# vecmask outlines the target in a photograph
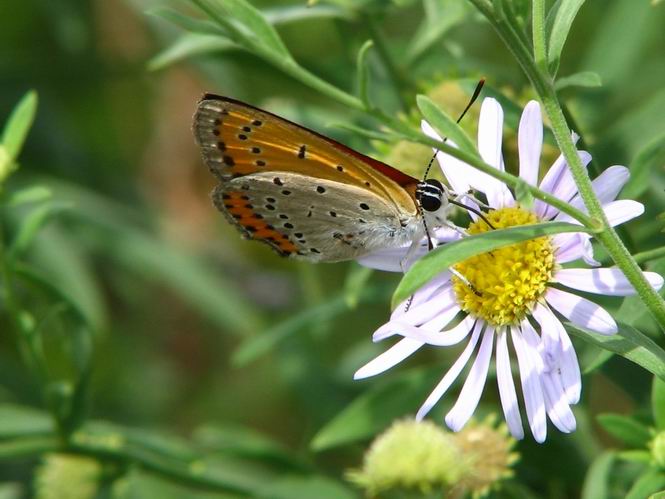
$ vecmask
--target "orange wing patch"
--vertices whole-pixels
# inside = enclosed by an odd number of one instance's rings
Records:
[[[291,241],[287,235],[277,230],[271,225],[264,221],[262,215],[254,211],[254,207],[250,203],[249,197],[242,192],[238,191],[223,192],[218,187],[213,194],[213,200],[218,209],[226,214],[229,219],[238,227],[246,238],[251,239],[259,240],[266,243],[283,256],[288,256],[298,252],[296,245]]]

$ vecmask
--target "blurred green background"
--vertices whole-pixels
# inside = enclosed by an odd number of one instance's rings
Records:
[[[33,185],[47,186],[62,209],[48,218],[24,258],[80,310],[93,340],[90,380],[90,416],[130,427],[162,431],[211,446],[217,434],[220,455],[249,480],[276,480],[287,476],[321,477],[332,492],[324,497],[353,497],[361,494],[341,479],[345,469],[359,466],[369,438],[397,416],[412,414],[457,352],[421,352],[383,378],[353,383],[352,373],[385,346],[371,344],[371,334],[389,315],[389,297],[400,276],[365,272],[354,264],[313,265],[282,260],[263,245],[242,241],[212,205],[208,195],[214,182],[202,163],[192,137],[191,121],[197,100],[206,91],[233,97],[273,111],[416,174],[424,168],[427,154],[392,144],[374,144],[331,123],[374,126],[373,122],[312,91],[249,53],[182,39],[184,31],[149,11],[161,5],[196,14],[189,2],[133,0],[5,0],[0,3],[0,115],[3,121],[25,92],[34,88],[40,97],[37,116],[20,159],[21,167],[5,187],[9,192]],[[455,94],[455,80],[473,81],[481,76],[519,106],[533,96],[520,69],[489,26],[463,1],[424,2],[427,7],[441,5],[447,15],[430,21],[443,27],[435,39],[412,43],[428,18],[421,2],[402,0],[393,2],[319,2],[308,11],[303,2],[253,2],[273,19],[287,46],[301,65],[341,88],[353,91],[356,53],[364,41],[380,32],[403,80],[402,104],[389,85],[390,75],[375,54],[370,54],[372,101],[387,112],[414,113],[416,92],[439,92],[450,115],[464,107],[465,93]],[[665,5],[641,0],[587,0],[576,19],[562,59],[560,75],[594,70],[603,82],[599,88],[566,88],[560,94],[593,156],[596,172],[612,164],[629,165],[642,150],[665,134]],[[619,445],[594,422],[600,412],[647,414],[650,375],[626,361],[615,357],[585,379],[584,400],[577,412],[580,428],[572,437],[552,433],[543,447],[527,439],[518,445],[517,479],[539,497],[561,498],[578,496],[588,467],[604,448]],[[6,314],[0,316],[0,402],[43,408],[42,386],[22,361]],[[624,229],[628,244],[635,253],[663,245],[662,224],[655,216],[665,211],[665,176],[661,161],[640,193],[647,214]],[[378,392],[387,412],[367,415],[372,427],[316,451],[311,440],[356,397]],[[59,316],[47,322],[46,344],[52,381],[72,379],[71,353],[61,340],[71,334],[72,320]],[[0,461],[0,481],[11,484],[16,497],[28,496],[38,458],[22,456]],[[229,436],[247,431],[265,446],[279,446],[273,454],[234,450]],[[159,482],[135,497],[194,497],[195,492]],[[11,238],[29,211],[4,211],[3,231]],[[490,381],[479,413],[498,412],[498,397]],[[48,311],[48,297],[26,292],[26,300],[37,314]],[[658,334],[648,317],[637,314],[635,320],[645,333]],[[582,361],[593,362],[599,352],[579,344]],[[443,401],[433,417],[438,422],[453,396]],[[608,309],[616,311],[622,303],[608,300]],[[523,11],[529,2],[515,2]]]

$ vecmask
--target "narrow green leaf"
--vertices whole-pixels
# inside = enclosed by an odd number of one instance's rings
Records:
[[[657,430],[665,430],[665,381],[655,376],[652,383],[651,401],[653,417]]]
[[[48,435],[52,433],[55,429],[53,420],[49,414],[29,407],[11,404],[0,404],[0,439],[33,436]]]
[[[612,471],[615,460],[615,454],[612,452],[604,452],[594,460],[587,472],[584,482],[581,495],[581,499],[596,499],[609,497],[610,481],[612,475]]]
[[[650,180],[652,172],[655,167],[662,166],[665,162],[665,133],[643,148],[636,156],[630,166],[630,179],[622,191],[623,198],[632,199],[638,199],[652,184]]]
[[[359,96],[361,100],[367,109],[371,109],[372,105],[369,96],[369,78],[370,74],[367,59],[368,50],[373,47],[373,40],[367,40],[360,48],[357,55],[357,88]]]
[[[625,324],[618,323],[619,330],[617,334],[610,336],[601,335],[578,327],[570,323],[565,323],[566,330],[584,340],[618,354],[639,365],[665,381],[665,352],[652,340],[634,328]]]
[[[227,36],[227,32],[211,21],[199,19],[184,15],[174,9],[167,7],[155,7],[145,12],[149,15],[164,19],[188,32],[193,33]]]
[[[548,44],[548,62],[551,67],[557,67],[560,59],[563,48],[569,33],[570,29],[578,11],[584,2],[584,0],[561,0],[553,22]]]
[[[263,9],[263,15],[270,24],[279,25],[305,21],[309,21],[313,19],[340,19],[353,20],[357,12],[352,9],[344,9],[335,5],[326,5],[322,4],[306,5],[304,3],[300,5],[288,5]]]
[[[478,154],[474,144],[464,130],[460,127],[458,123],[443,111],[428,97],[424,95],[418,95],[416,100],[419,109],[426,121],[439,132],[441,136],[452,141],[462,150],[474,155]]]
[[[481,234],[466,237],[460,240],[445,244],[426,255],[412,266],[402,279],[394,293],[392,301],[393,307],[400,303],[441,272],[447,270],[455,264],[476,255],[523,241],[553,234],[568,232],[582,232],[587,230],[579,225],[560,222],[547,222],[545,223],[513,227],[491,231]]]
[[[7,205],[13,207],[31,203],[36,203],[47,200],[53,196],[51,190],[44,186],[38,185],[30,186],[11,193],[7,200]]]
[[[319,305],[305,309],[292,317],[277,325],[250,338],[242,343],[232,356],[232,362],[236,367],[244,366],[269,352],[279,343],[312,323],[327,320],[343,312],[348,309],[344,296],[340,295]]]
[[[643,499],[650,496],[652,494],[661,491],[665,488],[665,472],[652,468],[648,468],[635,482],[624,499]]]
[[[580,358],[580,366],[583,374],[588,374],[598,369],[614,356],[614,352],[600,348],[594,348],[594,351],[587,356]],[[594,347],[593,345],[589,345],[590,349]]]
[[[3,130],[1,142],[10,161],[14,161],[18,156],[33,122],[36,113],[38,100],[37,94],[33,89],[25,94],[13,110],[8,119]],[[2,169],[2,165],[0,165],[0,170]]]
[[[350,403],[318,432],[311,441],[310,446],[314,451],[321,451],[369,438],[386,428],[397,418],[413,412],[424,399],[431,390],[432,385],[441,374],[441,370],[438,366],[429,370],[419,369],[410,371],[399,376],[373,385],[363,394]]]
[[[372,140],[378,140],[384,142],[394,142],[400,140],[402,138],[392,133],[387,133],[364,128],[347,123],[330,123],[325,126],[346,130]]]
[[[249,41],[257,42],[265,49],[291,61],[292,56],[275,29],[267,20],[262,13],[245,0],[191,0],[196,4],[224,28],[228,27],[230,22],[238,24],[240,29],[235,31]]]
[[[601,414],[596,417],[599,423],[609,434],[628,445],[637,448],[646,447],[651,438],[651,434],[649,428],[640,422],[630,417],[617,414]]]
[[[52,202],[34,208],[26,217],[22,222],[15,237],[12,241],[9,248],[9,256],[14,259],[25,252],[39,232],[53,217],[71,208],[71,205],[67,203],[60,203]]]
[[[189,32],[184,34],[171,45],[158,54],[149,61],[147,66],[150,71],[160,70],[164,68],[189,57],[209,53],[222,52],[239,48],[235,43],[221,36]]]
[[[578,72],[565,77],[558,78],[555,84],[555,88],[560,91],[560,90],[571,87],[594,88],[602,86],[602,82],[599,74],[594,72],[587,71],[583,72]]]
[[[653,457],[650,451],[646,450],[634,450],[630,450],[618,451],[616,453],[618,459],[622,461],[627,461],[640,464],[647,465],[651,465]]]

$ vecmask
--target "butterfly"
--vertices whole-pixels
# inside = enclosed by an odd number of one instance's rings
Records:
[[[206,93],[198,104],[194,119],[193,130],[205,163],[219,182],[212,192],[213,203],[245,237],[266,243],[281,255],[316,262],[333,262],[359,258],[376,250],[419,243],[425,234],[423,218],[427,217],[432,227],[445,223],[450,206],[448,189],[435,179],[420,181],[382,162],[362,154],[340,143],[271,113],[234,99]]]

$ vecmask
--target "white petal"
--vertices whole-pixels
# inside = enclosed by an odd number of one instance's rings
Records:
[[[610,314],[603,308],[589,300],[567,292],[553,288],[549,288],[545,296],[546,301],[561,314],[575,324],[602,334],[611,335],[617,333],[617,327],[616,323]]]
[[[541,326],[543,342],[543,348],[541,355],[544,365],[544,373],[559,379],[564,390],[569,404],[574,404],[578,402],[581,394],[581,373],[575,352],[571,342],[561,323],[546,305],[538,305],[538,313],[533,315]]]
[[[391,315],[391,321],[401,317],[414,307],[419,305],[430,299],[433,295],[441,290],[445,286],[449,284],[451,276],[450,272],[446,271],[436,276],[419,289],[409,298],[400,303],[394,310]]]
[[[568,403],[559,379],[545,373],[542,378],[542,384],[544,391],[544,396],[548,415],[553,423],[561,432],[568,433],[573,432],[576,428],[576,421]]]
[[[487,324],[479,351],[478,355],[473,364],[457,400],[455,404],[445,417],[446,424],[454,431],[458,431],[466,424],[478,405],[486,380],[488,370],[491,358],[494,333],[494,327]]]
[[[522,439],[524,435],[523,429],[516,392],[512,376],[510,359],[508,349],[507,341],[508,331],[497,331],[496,358],[497,381],[501,403],[506,421],[511,434],[517,439]]]
[[[457,378],[467,363],[472,354],[475,349],[480,333],[484,324],[482,321],[478,321],[475,326],[470,340],[466,347],[458,358],[431,393],[416,414],[416,420],[420,421],[440,399]]]
[[[469,192],[470,187],[468,180],[475,171],[472,167],[456,158],[436,149],[432,149],[436,154],[436,158],[445,177],[448,181],[453,191],[457,193]],[[441,141],[443,140],[427,121],[421,120],[421,128],[424,133],[431,138]],[[458,147],[453,141],[448,139],[446,143],[453,147]]]
[[[543,127],[540,106],[538,102],[532,100],[525,107],[522,114],[519,125],[518,137],[519,159],[519,176],[524,180],[531,185],[537,185],[538,179],[540,157],[542,152],[543,132]]]
[[[503,168],[503,161],[501,153],[502,140],[503,111],[498,101],[492,98],[485,98],[481,107],[478,128],[478,148],[481,158],[487,163],[499,169]],[[490,206],[494,208],[502,207],[509,203],[512,197],[504,184],[500,181],[480,171],[475,171],[469,178],[469,185],[485,193]]]
[[[608,295],[609,296],[626,296],[635,294],[635,290],[620,269],[612,267],[613,268],[585,269],[562,269],[557,272],[554,277],[555,281],[571,288],[592,293]],[[655,290],[659,290],[663,285],[663,277],[656,273],[652,272],[643,272],[643,274]]]
[[[577,188],[565,158],[561,155],[547,172],[540,185],[540,189],[549,192],[562,201],[569,201],[577,192]],[[547,204],[540,200],[536,200],[534,205],[537,213],[542,219],[549,219],[555,216],[560,210]],[[585,168],[591,160],[591,155],[585,151],[578,151],[578,155]]]
[[[475,318],[469,315],[454,327],[448,330],[438,331],[433,332],[431,328],[420,327],[420,328],[411,327],[400,329],[399,334],[405,337],[420,341],[429,345],[438,346],[450,346],[458,343],[464,339],[472,329],[475,322]]]
[[[375,331],[372,338],[375,343],[394,335],[399,335],[416,339],[432,336],[439,335],[442,329],[447,326],[460,311],[459,305],[455,302],[451,301],[442,308],[432,317],[425,322],[421,324],[422,319],[416,319],[416,322],[411,322],[405,321],[405,316],[388,322]]]
[[[592,183],[594,191],[600,202],[604,204],[615,200],[621,190],[629,179],[630,175],[628,168],[619,165],[615,165],[608,168],[599,175]]]
[[[448,310],[454,306],[459,310],[456,300],[454,292],[451,285],[444,285],[439,288],[426,299],[420,303],[412,304],[407,311],[399,316],[400,322],[411,325],[420,325],[432,319],[441,313]]]
[[[411,355],[421,347],[424,343],[406,338],[401,340],[390,348],[360,368],[354,375],[355,380],[363,379],[369,377],[379,374],[389,369],[402,361]]]
[[[644,213],[644,205],[636,201],[630,200],[617,200],[603,205],[603,210],[609,222],[612,227],[619,225],[639,216]]]
[[[525,402],[526,411],[531,431],[535,440],[540,443],[545,442],[547,429],[545,405],[540,380],[540,375],[536,359],[540,358],[537,350],[533,348],[522,338],[522,334],[519,328],[515,327],[510,327],[511,335],[517,356],[521,382],[522,390]],[[531,327],[527,320],[523,320]]]

